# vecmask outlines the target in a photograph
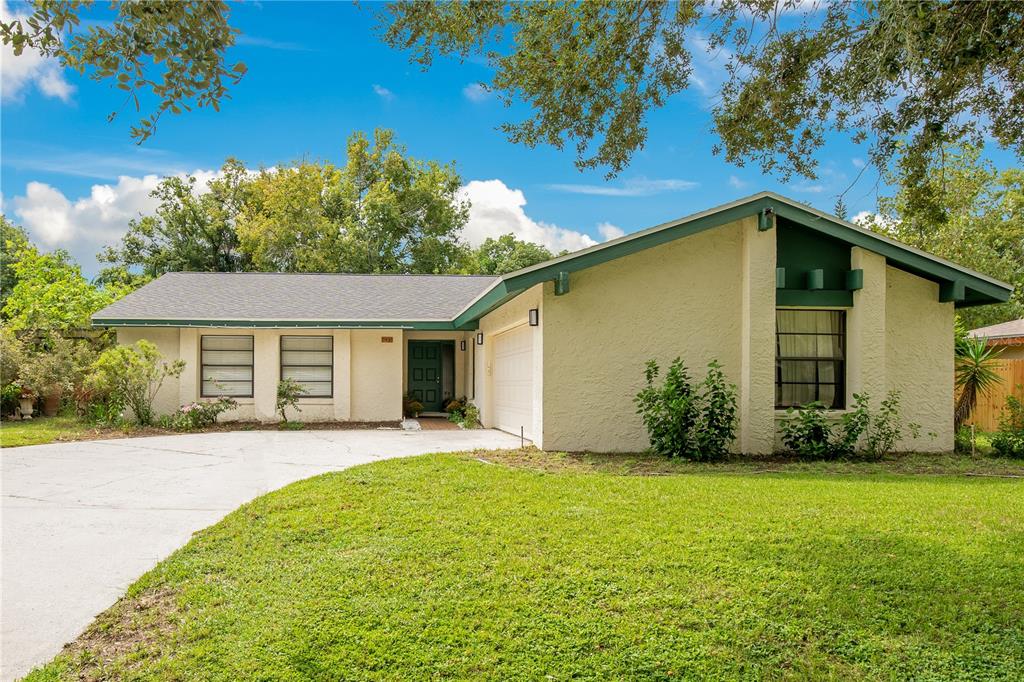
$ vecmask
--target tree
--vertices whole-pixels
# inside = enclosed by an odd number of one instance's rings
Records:
[[[152,405],[166,377],[179,377],[185,366],[185,361],[180,359],[167,364],[155,345],[145,340],[140,340],[131,345],[118,345],[104,351],[91,366],[92,373],[89,380],[93,388],[103,393],[113,396],[114,402],[130,408],[138,423],[144,426],[152,423],[154,415]]]
[[[954,427],[958,431],[970,416],[976,404],[978,397],[986,394],[1001,383],[1001,377],[996,371],[1001,348],[988,346],[986,339],[969,337],[958,327],[955,348],[955,384],[957,395],[954,407]]]
[[[141,143],[154,133],[157,122],[166,111],[178,114],[195,106],[218,108],[227,96],[227,87],[238,83],[247,70],[241,61],[228,68],[224,57],[226,50],[234,44],[238,30],[228,26],[229,5],[221,0],[157,0],[115,3],[118,17],[112,22],[91,22],[82,28],[83,16],[93,4],[92,0],[82,2],[35,0],[33,13],[28,17],[14,16],[0,23],[0,40],[12,46],[16,59],[28,50],[57,59],[61,65],[83,74],[88,70],[93,81],[109,80],[126,93],[122,108],[131,102],[137,112],[143,108],[139,96],[149,94],[158,100],[154,110],[131,128],[131,136]],[[116,109],[107,119],[112,120],[119,114]]]
[[[933,253],[1014,285],[1015,289],[1009,303],[961,309],[958,313],[968,329],[1024,317],[1024,169],[1011,169],[1000,172],[989,162],[982,162],[977,148],[966,146],[945,148],[945,170],[932,170],[924,179],[924,189],[945,208],[945,217],[937,220],[930,210],[920,208],[914,200],[915,189],[902,187],[892,196],[879,199],[880,214],[863,221],[866,226],[911,245]]]
[[[468,218],[468,204],[457,195],[462,182],[453,165],[419,160],[408,155],[405,148],[395,143],[392,130],[377,129],[372,142],[362,133],[355,133],[348,139],[346,163],[340,167],[305,162],[261,173],[254,183],[254,193],[241,215],[238,228],[242,251],[252,258],[254,269],[293,271],[337,271],[367,273],[434,273],[457,272],[464,268],[470,251],[460,240],[461,231]]]
[[[340,200],[341,221],[346,243],[344,271],[378,273],[387,272],[428,273],[458,272],[466,261],[468,250],[461,240],[461,231],[468,219],[469,204],[458,196],[462,181],[453,164],[418,160],[408,155],[404,147],[395,143],[393,130],[376,129],[372,142],[362,133],[354,133],[347,142],[347,159],[336,190]]]
[[[17,284],[18,278],[13,266],[17,261],[18,253],[30,245],[28,236],[24,229],[9,222],[5,215],[0,214],[0,319],[6,319],[4,311],[8,297]]]
[[[500,275],[527,267],[554,258],[553,254],[545,247],[531,242],[520,240],[511,234],[506,234],[497,239],[487,238],[473,254],[475,265],[474,271],[479,274]]]
[[[248,202],[242,209],[238,223],[239,246],[254,270],[288,272],[330,272],[339,270],[343,259],[342,230],[337,221],[339,212],[337,192],[333,190],[340,176],[338,170],[329,164],[302,162],[289,167],[285,166],[263,171],[253,180]]]
[[[112,288],[98,289],[82,276],[79,266],[73,263],[66,251],[60,250],[49,253],[41,253],[30,244],[16,253],[16,261],[12,266],[17,282],[6,301],[3,312],[9,326],[13,330],[62,331],[89,328],[92,314],[120,297],[125,292]]]
[[[133,283],[132,268],[139,268],[145,280],[170,271],[197,271],[230,272],[246,269],[246,257],[239,249],[236,223],[252,192],[249,172],[241,161],[230,158],[225,161],[218,176],[208,182],[205,188],[197,187],[197,177],[165,177],[150,195],[161,200],[155,214],[131,221],[127,232],[119,246],[106,248],[97,258],[112,265],[100,274],[101,282],[116,281],[128,284]]]
[[[880,170],[895,164],[905,187],[918,188],[944,145],[962,140],[980,144],[986,135],[1020,155],[1024,152],[1024,72],[1019,65],[1020,45],[1024,44],[1024,4],[1005,0],[988,2],[921,0],[898,2],[836,0],[805,7],[797,0],[735,0],[660,2],[515,3],[510,0],[502,3],[390,3],[378,15],[383,40],[392,47],[412,51],[412,61],[428,69],[436,56],[484,55],[495,76],[487,86],[509,106],[521,99],[533,112],[524,121],[501,126],[511,141],[530,146],[574,144],[579,168],[609,167],[610,175],[619,174],[647,139],[646,114],[688,86],[692,73],[691,46],[725,57],[728,76],[714,110],[714,127],[721,141],[714,150],[735,164],[759,163],[763,171],[815,178],[815,152],[824,145],[827,130],[847,132],[858,142],[873,137],[870,158]],[[924,192],[913,195],[919,206],[936,205]]]

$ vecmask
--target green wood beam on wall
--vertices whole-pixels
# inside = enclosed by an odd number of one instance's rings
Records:
[[[771,229],[774,225],[774,212],[773,207],[769,206],[758,213],[758,230],[763,232]]]
[[[786,285],[786,267],[776,267],[776,289],[784,289]]]
[[[851,291],[822,289],[818,290],[799,290],[789,289],[785,290],[779,289],[776,293],[776,304],[782,306],[823,307],[853,307],[853,295]]]
[[[851,291],[863,289],[864,276],[863,269],[853,269],[845,273],[846,289]]]
[[[554,292],[557,297],[569,293],[570,289],[570,276],[568,271],[559,271],[554,281]]]
[[[955,280],[950,282],[944,282],[940,283],[940,289],[939,298],[940,302],[960,302],[965,300],[966,294],[966,284],[961,280]]]
[[[824,289],[824,269],[812,269],[807,272],[807,281],[806,288],[809,290],[820,290]]]

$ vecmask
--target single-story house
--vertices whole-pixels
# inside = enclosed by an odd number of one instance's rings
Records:
[[[1024,359],[1024,319],[1019,319],[970,330],[967,335],[977,338],[983,338],[987,340],[987,345],[1000,348],[999,359],[1006,360]]]
[[[788,407],[819,400],[838,416],[851,405],[853,393],[867,392],[877,403],[891,388],[901,390],[905,420],[919,423],[923,437],[901,447],[945,452],[953,446],[953,309],[1008,300],[1011,286],[773,193],[765,192],[501,276],[202,273],[168,273],[94,315],[94,325],[115,328],[121,344],[149,338],[167,358],[186,360],[185,373],[162,389],[157,406],[163,413],[200,397],[233,394],[241,404],[231,417],[273,421],[277,379],[291,376],[306,385],[302,420],[398,420],[404,393],[417,397],[428,410],[440,410],[445,398],[466,396],[479,407],[483,425],[524,435],[543,449],[635,452],[648,446],[647,437],[633,402],[650,358],[665,365],[679,355],[699,380],[708,361],[716,358],[738,388],[739,421],[736,451],[766,454],[777,447],[777,424]]]

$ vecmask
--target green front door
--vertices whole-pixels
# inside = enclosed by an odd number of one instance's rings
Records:
[[[441,343],[433,341],[409,341],[408,365],[409,373],[408,390],[410,397],[420,402],[423,406],[423,410],[430,412],[442,410],[442,370]]]

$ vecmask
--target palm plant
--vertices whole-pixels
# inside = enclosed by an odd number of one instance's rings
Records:
[[[955,386],[958,392],[954,410],[955,429],[959,429],[969,417],[975,407],[978,397],[985,394],[1000,383],[1001,379],[995,368],[999,367],[998,358],[1002,349],[988,346],[987,339],[958,335],[955,348]]]

